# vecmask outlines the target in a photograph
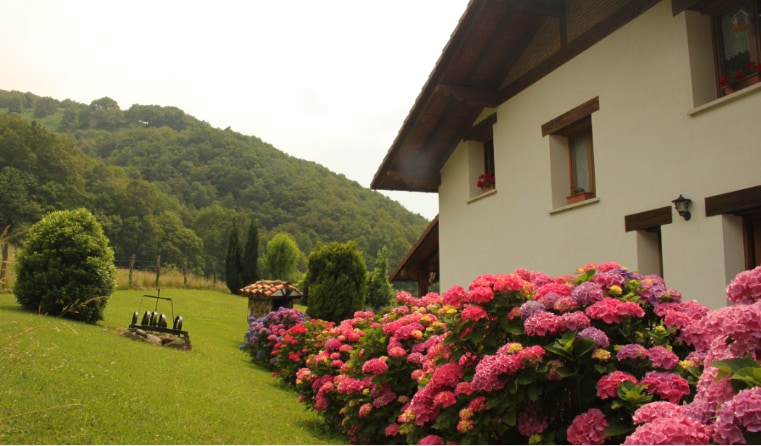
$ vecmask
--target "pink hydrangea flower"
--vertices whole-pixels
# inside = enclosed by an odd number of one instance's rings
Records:
[[[726,294],[728,299],[735,303],[744,304],[749,304],[758,301],[761,297],[761,265],[751,270],[741,272],[735,276],[726,289]]]
[[[468,320],[477,321],[481,319],[488,318],[488,314],[481,306],[477,305],[467,305],[461,313],[462,320]]]
[[[399,426],[397,423],[393,423],[389,425],[388,425],[385,430],[385,435],[388,437],[392,437],[398,435],[399,431]]]
[[[533,405],[527,409],[520,412],[518,416],[518,430],[521,435],[528,437],[534,434],[540,434],[546,430],[549,425],[549,420],[541,414],[541,410],[539,406]]]
[[[576,416],[567,430],[567,440],[572,444],[582,445],[603,444],[605,440],[604,430],[609,426],[605,416],[601,410],[596,408],[592,408]]]
[[[716,421],[714,426],[715,430],[713,440],[720,444],[736,444],[740,443],[745,444],[746,440],[743,434],[745,432],[751,432],[756,433],[761,432],[761,387],[755,387],[747,389],[741,390],[729,401],[724,404],[716,413]]]
[[[362,367],[362,372],[366,374],[379,375],[385,373],[388,369],[384,356],[379,358],[373,358],[364,363]]]
[[[445,440],[441,437],[436,435],[431,434],[424,437],[418,442],[418,445],[442,445],[446,444]]]
[[[676,415],[669,417],[660,417],[650,422],[637,427],[633,433],[627,437],[624,443],[626,445],[675,445],[710,444],[711,436],[711,429],[704,424],[689,417]]]
[[[678,356],[663,346],[653,346],[648,351],[648,356],[654,366],[666,370],[670,370],[677,366],[680,360]]]
[[[480,304],[488,303],[494,299],[494,293],[491,287],[483,286],[479,286],[471,289],[466,299],[467,302],[475,303]]]
[[[654,394],[669,401],[674,404],[678,404],[683,397],[689,395],[691,390],[686,379],[678,375],[666,372],[647,372],[641,381],[641,384],[645,385],[647,393]]]
[[[645,315],[644,311],[640,306],[633,302],[624,302],[610,297],[606,297],[586,308],[585,312],[587,316],[594,320],[601,320],[608,324],[617,324],[621,322],[621,317],[632,317],[641,318]]]
[[[446,291],[443,295],[443,300],[444,304],[449,305],[455,306],[455,307],[459,306],[461,302],[465,301],[467,296],[467,292],[462,286],[456,285]]]
[[[529,293],[534,290],[534,285],[524,279],[517,274],[500,274],[496,276],[493,286],[494,292],[501,293],[507,293],[512,291],[516,291],[524,293]]]
[[[666,401],[656,401],[644,405],[638,408],[633,415],[632,421],[636,424],[642,424],[651,422],[659,419],[685,415],[686,410],[686,406],[674,404]]]
[[[634,376],[628,373],[622,371],[616,370],[600,378],[597,383],[596,386],[597,395],[602,399],[613,398],[617,397],[617,391],[619,386],[625,381],[629,381],[635,384],[638,384],[638,379]]]
[[[524,322],[524,331],[530,336],[544,336],[558,333],[562,328],[561,320],[559,316],[546,311],[536,311],[527,318]]]

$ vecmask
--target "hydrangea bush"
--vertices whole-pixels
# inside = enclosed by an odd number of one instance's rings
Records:
[[[276,361],[272,354],[275,345],[280,341],[282,337],[288,329],[309,318],[307,315],[295,309],[282,307],[277,310],[259,318],[249,317],[249,329],[244,335],[245,343],[240,346],[241,350],[249,353],[255,363],[269,367],[274,368]]]
[[[397,306],[383,316],[361,311],[339,324],[304,321],[284,332],[273,351],[281,379],[295,387],[302,402],[321,413],[329,426],[347,433],[352,443],[473,443],[672,444],[756,442],[761,426],[761,365],[757,362],[761,349],[761,268],[741,274],[727,287],[728,297],[737,305],[712,312],[694,301],[684,301],[677,291],[667,288],[662,278],[637,274],[614,263],[584,265],[573,275],[557,277],[521,269],[508,274],[478,276],[466,289],[456,285],[442,295],[431,293],[418,299],[404,292],[397,296]]]

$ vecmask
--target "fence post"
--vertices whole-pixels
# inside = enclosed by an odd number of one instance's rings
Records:
[[[213,258],[212,261],[212,284],[213,288],[216,288],[216,282],[217,278],[216,273],[216,262]]]
[[[185,259],[183,259],[183,279],[184,287],[187,287],[188,278],[187,275],[187,260]]]
[[[160,259],[161,259],[160,255],[157,256],[156,271],[156,281],[155,285],[157,289],[159,289],[160,269]]]
[[[133,281],[133,273],[136,256],[135,254],[132,254],[130,258],[129,268],[128,281],[128,289],[132,289]]]

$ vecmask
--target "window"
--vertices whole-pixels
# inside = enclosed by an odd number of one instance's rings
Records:
[[[637,270],[643,274],[657,274],[664,278],[663,261],[663,248],[661,230],[661,226],[672,223],[672,211],[670,206],[660,208],[651,210],[625,216],[625,229],[627,232],[636,230]]]
[[[595,190],[594,177],[594,163],[592,139],[591,119],[587,117],[574,126],[567,134],[569,153],[570,177],[570,196],[586,192],[594,194]]]
[[[592,125],[591,114],[599,109],[599,98],[594,98],[542,125],[543,136],[550,135],[550,155],[553,201],[553,207],[558,207],[596,198],[596,190]]]
[[[695,9],[710,18],[713,37],[714,59],[715,68],[718,79],[718,84],[722,94],[728,94],[758,82],[759,73],[754,65],[761,61],[761,39],[759,32],[761,5],[761,0],[704,0],[693,1],[694,5],[691,9]]]
[[[720,72],[724,74],[745,70],[748,62],[759,62],[758,17],[760,0],[746,0],[738,1],[722,1],[716,2],[713,16],[715,33],[718,64]]]
[[[488,140],[483,143],[483,163],[484,165],[483,172],[479,177],[478,186],[483,191],[487,191],[495,188],[496,186],[494,155],[494,144],[493,140]]]
[[[464,139],[468,142],[469,177],[470,183],[470,197],[473,198],[496,188],[496,178],[495,174],[496,170],[494,150],[493,126],[497,121],[497,114],[493,113],[480,121],[471,128],[471,130]]]

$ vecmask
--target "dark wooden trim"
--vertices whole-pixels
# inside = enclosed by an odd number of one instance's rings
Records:
[[[599,110],[599,97],[595,97],[567,112],[566,112],[542,125],[542,136],[558,133],[569,126]]]
[[[497,107],[500,103],[498,99],[496,90],[483,89],[444,84],[437,84],[434,90],[435,92],[451,96],[460,101],[469,103],[481,107]]]
[[[752,187],[705,198],[705,208],[706,216],[713,216],[723,214],[740,214],[744,212],[752,210],[754,208],[761,208],[761,186]]]
[[[493,113],[473,126],[464,139],[467,140],[471,140],[483,142],[493,139],[493,126],[497,121],[497,113]]]
[[[667,206],[655,209],[625,216],[625,229],[627,233],[634,230],[644,230],[672,223],[672,215],[671,206]]]
[[[687,9],[693,8],[702,1],[700,0],[672,0],[671,5],[672,3],[672,12],[674,16],[678,15],[678,14]]]

